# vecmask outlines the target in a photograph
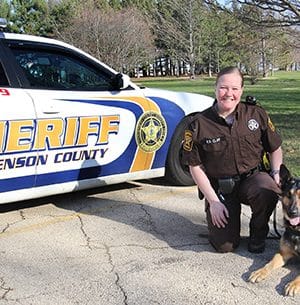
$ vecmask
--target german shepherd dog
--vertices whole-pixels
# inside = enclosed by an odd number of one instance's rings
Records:
[[[272,260],[263,267],[251,273],[249,280],[250,282],[255,283],[262,281],[269,275],[272,270],[279,268],[285,265],[288,260],[296,256],[300,257],[300,178],[293,178],[287,168],[283,165],[280,166],[280,177],[282,194],[281,195],[285,231],[280,240],[280,248],[279,253],[275,254]],[[290,296],[294,296],[300,292],[300,274],[295,279],[286,285],[285,290],[285,295]]]

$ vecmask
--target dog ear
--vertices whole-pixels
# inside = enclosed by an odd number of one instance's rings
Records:
[[[279,173],[280,177],[280,180],[281,186],[285,186],[286,184],[292,177],[290,172],[284,164],[281,164]]]

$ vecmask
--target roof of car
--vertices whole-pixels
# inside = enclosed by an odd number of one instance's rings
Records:
[[[33,41],[49,43],[53,43],[64,44],[63,42],[50,38],[43,37],[32,35],[25,34],[9,33],[3,32],[3,38],[9,39],[20,40]]]

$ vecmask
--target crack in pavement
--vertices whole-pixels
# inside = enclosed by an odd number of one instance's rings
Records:
[[[146,224],[148,224],[150,228],[150,230],[149,231],[154,233],[156,235],[161,237],[161,239],[164,239],[165,235],[158,230],[156,226],[154,221],[153,220],[152,216],[148,210],[147,209],[145,205],[143,205],[136,195],[137,194],[133,191],[135,190],[130,190],[130,193],[138,204],[140,208],[141,208],[144,213],[146,217]]]
[[[120,290],[123,296],[123,301],[124,305],[128,305],[127,301],[127,297],[128,298],[125,290],[121,284],[120,281],[120,277],[119,273],[115,271],[115,266],[113,262],[112,256],[110,251],[110,247],[105,244],[104,243],[104,248],[107,256],[108,258],[109,265],[111,266],[111,271],[109,272],[114,273],[114,274],[116,278],[115,283],[116,287]],[[91,244],[91,239],[86,232],[86,231],[84,228],[84,222],[82,218],[78,212],[77,215],[77,216],[80,222],[80,229],[86,241],[86,246],[91,250],[99,248],[100,247],[92,247]]]
[[[78,220],[79,218],[80,224],[80,229],[86,241],[86,246],[91,250],[92,250],[92,246],[90,245],[91,241],[91,239],[86,232],[84,228],[84,223],[82,218],[80,214],[78,212],[77,215]]]
[[[123,300],[124,305],[128,305],[127,300],[128,299],[127,294],[125,290],[121,284],[120,282],[120,278],[119,273],[115,271],[115,266],[113,262],[112,256],[110,251],[110,247],[105,244],[104,245],[104,249],[105,247],[106,254],[108,257],[108,261],[111,267],[111,271],[110,272],[115,274],[116,278],[115,283],[116,287],[120,290],[122,294],[124,299]]]
[[[242,289],[240,288],[244,289],[249,292],[255,295],[256,296],[258,295],[253,291],[255,290],[251,289],[247,286],[242,285],[238,285],[232,282],[231,281],[231,286],[235,288]]]
[[[165,237],[165,235],[158,230],[156,226],[154,220],[153,222],[152,215],[148,211],[145,205],[141,204],[139,204],[140,207],[144,213],[146,217],[146,222],[149,226],[150,228],[150,232],[154,232],[154,234],[161,237],[161,239],[164,239]]]
[[[1,230],[0,234],[4,234],[5,233],[14,225],[27,219],[25,218],[24,214],[25,213],[21,210],[19,213],[21,217],[21,220],[18,220],[14,222],[8,223],[6,223],[6,224],[2,230]]]
[[[6,225],[2,230],[0,234],[4,233],[5,232],[9,229],[10,225],[8,222]]]
[[[3,278],[1,276],[0,281],[0,290],[4,290],[3,294],[1,295],[0,296],[0,300],[6,300],[7,302],[7,294],[11,291],[13,291],[13,289],[9,287],[5,287],[6,284]]]
[[[26,219],[23,211],[21,209],[20,211],[20,215],[22,220],[25,220]]]
[[[156,246],[154,247],[142,245],[140,244],[131,244],[113,245],[109,247],[110,249],[114,248],[115,249],[128,247],[128,248],[132,247],[141,248],[147,250],[153,251],[158,250],[163,250],[172,248],[177,249],[184,249],[189,247],[200,246],[206,246],[211,244],[207,241],[205,242],[193,243],[181,244],[177,245],[173,245],[161,246],[162,247]],[[94,249],[103,250],[107,249],[105,248],[107,247],[94,246]]]

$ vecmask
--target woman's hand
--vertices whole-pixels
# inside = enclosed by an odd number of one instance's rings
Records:
[[[203,194],[206,199],[209,203],[209,207],[213,225],[219,228],[224,228],[228,222],[227,220],[229,217],[229,213],[227,209],[223,203],[219,199],[216,193],[211,185],[209,180],[204,171],[198,166],[190,166],[190,171],[195,182]]]
[[[214,201],[209,204],[209,207],[212,220],[213,225],[217,226],[219,228],[224,228],[228,222],[227,219],[228,217],[229,219],[229,213],[227,209],[224,204],[219,201]]]

